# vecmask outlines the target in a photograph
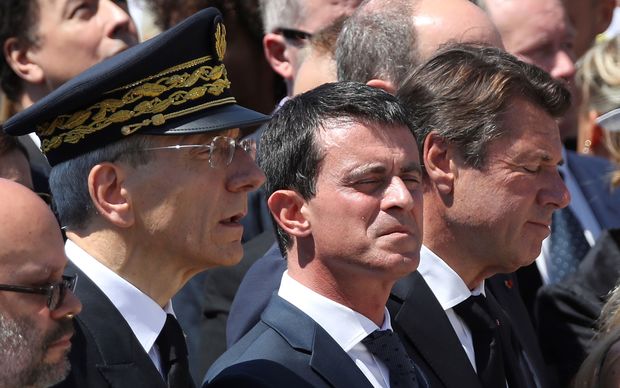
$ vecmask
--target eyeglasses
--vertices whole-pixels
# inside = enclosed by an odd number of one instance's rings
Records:
[[[286,28],[277,28],[273,33],[281,35],[286,39],[290,41],[298,43],[298,44],[305,43],[312,38],[313,34],[311,33],[299,30]]]
[[[228,166],[233,160],[236,148],[239,148],[246,152],[255,161],[256,153],[256,141],[252,139],[237,140],[224,136],[218,136],[213,138],[210,144],[186,144],[147,148],[143,150],[149,151],[152,150],[159,150],[172,149],[176,150],[183,149],[202,149],[208,157],[210,167],[215,169]]]
[[[77,281],[77,275],[71,276],[67,276],[63,275],[61,281],[44,286],[35,287],[0,284],[0,291],[9,291],[23,293],[39,294],[47,296],[47,306],[52,311],[58,308],[63,302],[67,290],[74,291]]]

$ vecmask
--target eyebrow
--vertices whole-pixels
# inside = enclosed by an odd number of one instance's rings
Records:
[[[350,178],[356,178],[368,174],[374,173],[379,174],[383,174],[387,172],[387,169],[385,165],[380,163],[368,163],[356,167],[349,172]],[[422,168],[419,162],[411,162],[400,168],[399,173],[405,173],[416,172],[422,175]]]

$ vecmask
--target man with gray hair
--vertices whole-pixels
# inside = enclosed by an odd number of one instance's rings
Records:
[[[260,0],[261,12],[265,34],[263,44],[266,57],[275,72],[282,76],[287,86],[287,95],[292,96],[295,77],[304,57],[304,49],[308,40],[311,36],[329,25],[338,18],[350,15],[362,0]]]

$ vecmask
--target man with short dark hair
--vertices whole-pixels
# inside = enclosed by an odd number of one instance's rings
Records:
[[[0,226],[0,366],[0,387],[26,387],[43,388],[57,383],[64,379],[70,368],[67,357],[71,344],[70,340],[73,334],[72,318],[81,311],[81,304],[72,293],[77,278],[62,276],[67,260],[63,250],[63,240],[55,218],[50,209],[29,188],[5,179],[0,179],[0,219],[4,220]]]
[[[210,8],[197,13],[168,31],[96,65],[57,89],[38,103],[14,116],[2,126],[7,133],[17,135],[35,130],[42,140],[42,147],[52,165],[50,184],[57,211],[68,238],[65,248],[71,262],[67,272],[79,273],[81,280],[76,292],[85,305],[78,320],[71,359],[73,369],[64,386],[81,387],[109,386],[122,387],[192,387],[184,335],[174,315],[170,299],[193,275],[208,268],[235,264],[241,257],[242,218],[246,211],[247,193],[262,184],[264,176],[254,163],[255,143],[240,140],[240,128],[264,123],[269,117],[238,106],[231,93],[226,69],[222,62],[226,49],[226,31],[219,11]]]
[[[219,374],[236,375],[240,382],[262,382],[268,386],[278,379],[278,368],[262,380],[245,373],[241,364],[269,360],[297,375],[305,382],[315,387],[426,386],[425,378],[421,376],[392,331],[390,318],[385,306],[393,282],[417,268],[422,227],[421,172],[416,143],[407,114],[395,97],[381,90],[357,83],[344,82],[327,84],[292,98],[277,112],[264,133],[259,161],[267,177],[265,188],[271,213],[275,219],[278,242],[287,259],[288,269],[283,275],[278,294],[273,296],[257,325],[213,364],[206,377],[206,382],[217,381]],[[377,350],[382,346],[389,347],[389,352]]]

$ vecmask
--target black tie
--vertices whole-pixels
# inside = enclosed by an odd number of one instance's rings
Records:
[[[167,383],[169,388],[193,388],[194,386],[189,370],[188,357],[188,353],[184,335],[182,329],[175,318],[172,314],[167,314],[166,322],[156,341],[158,346],[161,359],[161,363],[164,376],[167,376]]]
[[[361,341],[370,352],[385,364],[389,371],[390,388],[395,388],[418,387],[414,364],[407,354],[398,336],[392,330],[376,330]]]
[[[567,207],[555,211],[552,217],[549,258],[547,262],[549,278],[550,283],[555,283],[560,281],[577,270],[579,264],[590,248],[590,246],[585,238],[581,224],[571,209]]]
[[[461,317],[468,327],[472,335],[475,355],[477,373],[482,383],[482,386],[486,388],[500,388],[506,386],[506,378],[504,367],[500,332],[499,329],[499,320],[491,316],[486,299],[483,295],[472,296],[454,307],[454,311]]]

